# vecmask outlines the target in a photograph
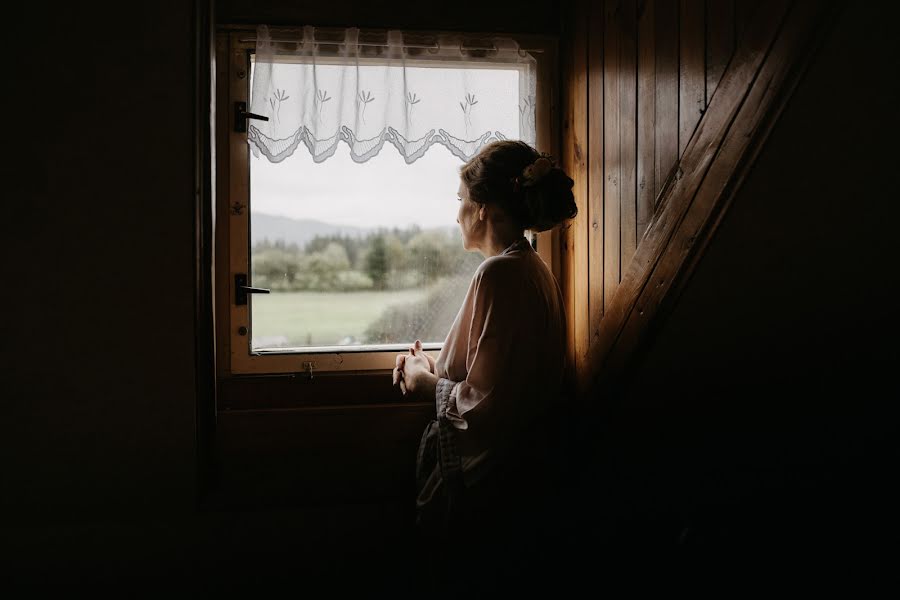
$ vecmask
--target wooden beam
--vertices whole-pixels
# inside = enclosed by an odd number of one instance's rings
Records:
[[[582,393],[605,390],[622,373],[629,359],[646,339],[658,316],[663,315],[673,300],[670,290],[679,289],[696,259],[695,248],[704,247],[744,171],[748,167],[794,87],[814,49],[817,31],[830,7],[811,0],[802,0],[790,12],[784,2],[766,2],[760,6],[720,83],[719,89],[686,150],[676,175],[664,188],[662,209],[653,220],[607,312],[601,335],[587,356],[590,375]]]
[[[793,9],[782,33],[770,52],[771,57],[789,57],[779,62],[769,60],[757,78],[757,84],[744,102],[735,125],[723,144],[727,149],[737,139],[747,138],[751,140],[740,161],[726,180],[719,171],[726,162],[727,154],[723,151],[722,156],[710,169],[707,178],[713,181],[725,179],[722,189],[711,188],[718,196],[709,199],[710,188],[706,183],[694,202],[692,210],[707,211],[704,229],[692,242],[693,250],[686,259],[683,276],[673,279],[673,288],[666,302],[669,307],[677,300],[695,266],[705,251],[712,237],[780,115],[841,9],[839,3],[819,3],[814,0],[801,0]],[[805,27],[805,19],[817,24],[810,29]],[[768,115],[764,114],[764,103],[769,103]],[[759,82],[769,82],[765,87]]]

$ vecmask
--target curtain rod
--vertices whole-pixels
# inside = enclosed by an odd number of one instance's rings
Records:
[[[438,51],[442,47],[438,44],[427,45],[417,44],[401,44],[394,47],[425,49]],[[465,46],[465,50],[472,50],[495,51],[498,49],[493,45],[490,47]],[[356,46],[383,47],[390,47],[388,44],[380,43],[357,42]],[[333,45],[341,45],[345,43],[340,41],[319,40],[314,43]],[[526,52],[543,53],[545,49],[539,48],[519,48],[520,51]],[[298,43],[303,40],[270,39],[271,42],[282,43]],[[256,38],[242,38],[237,41],[244,43],[257,42]]]

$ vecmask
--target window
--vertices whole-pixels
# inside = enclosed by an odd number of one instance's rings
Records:
[[[342,142],[320,140],[302,127],[291,136],[266,134],[270,129],[241,126],[238,110],[252,109],[259,80],[255,58],[257,31],[233,28],[217,36],[219,105],[230,108],[219,124],[220,155],[217,236],[217,294],[220,373],[233,374],[390,370],[395,355],[418,337],[428,350],[439,350],[482,256],[464,250],[456,221],[458,172],[467,148],[453,146],[466,140],[442,133],[429,138],[437,147],[419,147],[397,135],[373,151],[362,133],[373,92],[358,85],[352,90],[359,109]],[[457,77],[501,91],[492,95],[494,109],[503,112],[494,131],[506,130],[509,138],[520,138],[519,68],[515,64],[437,60],[422,52],[404,61],[405,76],[425,83],[419,92],[407,90],[404,107],[410,111],[430,91],[438,95],[441,80]],[[343,105],[323,81],[352,77],[378,76],[386,61],[375,57],[293,56],[272,60],[281,71],[299,79],[315,65],[315,108]],[[534,139],[538,149],[553,153],[551,129],[554,43],[533,37],[516,38],[536,58]],[[272,107],[272,119],[287,120],[279,108],[299,92],[274,86],[266,96]],[[540,253],[552,265],[551,231],[534,238]],[[456,109],[464,116],[482,99],[472,93]],[[374,102],[368,120],[376,119]],[[419,34],[424,41],[435,34]],[[495,132],[486,141],[499,138]]]

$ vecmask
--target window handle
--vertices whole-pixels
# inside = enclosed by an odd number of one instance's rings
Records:
[[[247,274],[235,274],[235,305],[247,305],[247,295],[259,293],[264,294],[269,294],[271,290],[264,288],[260,288],[249,286],[247,284]]]
[[[235,102],[234,125],[234,131],[240,133],[247,133],[247,120],[252,119],[268,121],[268,117],[253,113],[247,112],[246,102]]]

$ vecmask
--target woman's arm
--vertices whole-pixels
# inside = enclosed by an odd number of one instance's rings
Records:
[[[493,261],[478,273],[472,293],[472,302],[465,345],[466,351],[466,376],[462,381],[456,382],[447,397],[447,417],[458,430],[494,428],[505,419],[506,408],[521,395],[521,386],[526,385],[529,378],[528,366],[520,360],[520,353],[530,351],[516,343],[520,330],[531,326],[522,310],[526,301],[522,293],[522,273],[511,263],[504,261]]]

